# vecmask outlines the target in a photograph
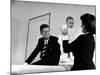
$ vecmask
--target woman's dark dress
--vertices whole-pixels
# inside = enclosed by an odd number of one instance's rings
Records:
[[[87,33],[89,34],[83,34],[79,36],[76,40],[69,44],[68,45],[68,40],[64,40],[63,43],[64,52],[68,52],[72,51],[74,55],[74,64],[72,68],[72,70],[84,70],[91,69],[95,69],[95,67],[93,61],[92,62],[95,47],[95,43],[94,39],[93,34]]]

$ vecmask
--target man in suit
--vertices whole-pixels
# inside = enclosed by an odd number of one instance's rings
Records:
[[[36,56],[39,52],[41,52],[40,57],[42,59],[34,63],[32,63],[32,65],[58,65],[59,64],[60,54],[60,46],[58,42],[58,38],[54,36],[51,36],[50,33],[50,29],[48,25],[46,24],[42,24],[40,27],[40,32],[43,37],[38,40],[38,43],[35,49],[31,54],[27,60],[25,62],[29,64],[31,64],[31,63],[32,61]]]

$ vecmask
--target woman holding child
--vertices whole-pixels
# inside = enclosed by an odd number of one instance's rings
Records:
[[[95,30],[96,20],[95,16],[88,13],[85,14],[80,17],[82,24],[81,26],[82,30],[82,32],[85,34],[80,34],[82,35],[78,36],[78,38],[71,43],[69,45],[68,39],[63,40],[63,48],[65,53],[67,53],[72,52],[74,56],[74,64],[71,70],[82,70],[95,69],[95,66],[92,59],[93,59],[93,57],[95,46],[94,36],[93,35],[95,34]],[[68,34],[65,35],[68,36]]]

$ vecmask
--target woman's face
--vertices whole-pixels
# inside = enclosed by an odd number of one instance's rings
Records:
[[[86,33],[85,26],[84,24],[81,25],[82,31],[84,33]]]
[[[95,29],[96,24],[96,20],[93,20],[91,23],[92,27],[94,27]]]
[[[82,31],[84,33],[88,32],[87,31],[84,24],[81,25]],[[91,27],[94,28],[95,28],[96,24],[96,21],[94,20],[92,21],[91,22]]]

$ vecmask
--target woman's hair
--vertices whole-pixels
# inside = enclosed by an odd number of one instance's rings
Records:
[[[82,24],[85,28],[86,33],[87,32],[91,32],[89,33],[95,34],[96,32],[96,17],[94,15],[87,13],[85,14],[83,14],[80,18],[82,22]]]

